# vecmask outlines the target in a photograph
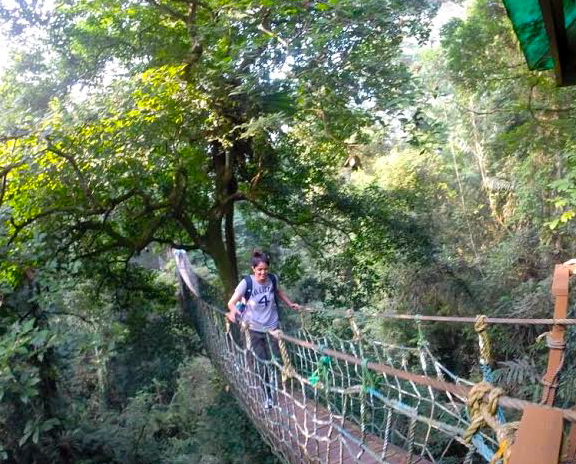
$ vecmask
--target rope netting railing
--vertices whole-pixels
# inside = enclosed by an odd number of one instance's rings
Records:
[[[473,386],[470,382],[455,376],[435,358],[424,342],[415,348],[371,341],[347,341],[334,336],[326,336],[315,340],[306,330],[300,330],[295,338],[307,341],[318,349],[307,348],[295,343],[290,345],[298,380],[305,385],[316,386],[320,402],[324,404],[340,418],[344,417],[361,430],[363,436],[383,437],[381,459],[385,462],[387,442],[406,451],[406,463],[412,457],[420,457],[432,462],[446,462],[447,458],[468,457],[468,462],[476,462],[471,460],[475,453],[490,461],[498,444],[493,437],[481,434],[475,437],[473,447],[461,438],[470,424],[465,407],[466,398],[463,394],[436,390],[432,387],[391,373],[379,373],[373,370],[373,364],[380,364],[413,375],[419,375],[444,381],[448,380],[454,385]],[[356,359],[344,359],[326,354],[334,351]]]
[[[506,422],[498,405],[507,408],[506,415],[509,421],[518,420],[522,408],[529,403],[506,397],[487,383],[476,385],[451,373],[432,353],[420,329],[417,346],[411,347],[382,343],[365,339],[356,332],[353,340],[345,340],[333,335],[314,337],[302,327],[289,335],[278,331],[267,334],[272,356],[270,360],[258,359],[251,350],[247,327],[227,324],[221,309],[209,304],[201,298],[197,279],[184,253],[175,253],[180,277],[188,291],[183,291],[183,303],[187,306],[212,361],[227,380],[234,395],[272,449],[286,462],[330,463],[455,464],[506,463],[515,428]],[[573,422],[576,418],[576,413],[562,410],[563,417]],[[277,339],[279,350],[275,354],[272,340]]]

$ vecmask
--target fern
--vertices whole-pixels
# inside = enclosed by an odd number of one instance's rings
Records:
[[[516,360],[499,362],[500,368],[494,370],[493,374],[495,382],[503,387],[509,392],[520,392],[527,387],[529,391],[535,386],[539,386],[540,377],[540,373],[536,367],[533,360],[528,358],[523,358]]]

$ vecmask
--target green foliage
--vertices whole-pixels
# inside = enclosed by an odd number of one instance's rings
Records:
[[[213,463],[276,462],[201,353],[199,338],[177,306],[173,275],[137,267],[139,252],[165,253],[164,245],[190,249],[195,268],[226,297],[236,282],[237,272],[248,273],[248,256],[257,245],[271,251],[274,268],[293,300],[320,309],[354,309],[366,337],[412,345],[422,340],[414,324],[380,320],[378,312],[468,316],[549,317],[553,310],[549,287],[553,265],[576,254],[573,242],[576,190],[574,89],[556,89],[550,73],[530,73],[525,66],[503,7],[496,1],[471,1],[466,17],[448,22],[437,45],[404,57],[406,38],[424,41],[437,2],[357,0],[306,1],[204,1],[188,12],[185,1],[63,1],[55,10],[42,1],[32,10],[23,2],[0,5],[0,15],[12,33],[12,64],[1,77],[0,150],[0,318],[0,409],[0,458],[10,463],[55,462],[66,454],[72,463]],[[513,395],[536,400],[547,353],[536,329],[491,327],[497,382]],[[472,327],[423,323],[423,334],[438,357],[458,374],[480,381],[476,335]],[[312,333],[352,337],[347,319],[306,313],[301,319]],[[573,406],[576,365],[569,347],[559,389],[558,404]]]
[[[327,226],[317,207],[338,206],[339,199],[320,195],[324,184],[335,184],[338,166],[346,155],[344,142],[379,117],[361,106],[366,99],[374,102],[380,112],[396,112],[399,101],[412,93],[409,72],[400,58],[401,42],[407,36],[425,39],[435,2],[389,2],[384,8],[380,1],[291,2],[229,2],[213,1],[197,3],[188,15],[182,2],[140,4],[106,0],[95,2],[66,2],[51,11],[46,3],[42,18],[25,8],[1,7],[0,13],[22,37],[42,23],[37,40],[14,46],[14,67],[7,72],[2,90],[11,115],[0,122],[3,133],[1,150],[14,165],[6,174],[5,200],[11,209],[11,221],[6,234],[10,246],[28,240],[37,230],[46,234],[56,252],[83,256],[118,250],[129,256],[154,241],[198,249],[212,258],[227,291],[236,283],[235,243],[231,236],[235,203],[250,203],[244,214],[263,214],[295,226],[296,234]],[[80,84],[86,92],[82,99],[74,93]]]
[[[273,463],[277,462],[258,438],[256,430],[252,427],[229,395],[224,392],[224,386],[206,357],[184,359],[178,370],[172,397],[162,384],[150,385],[150,391],[141,391],[134,395],[119,415],[111,411],[87,421],[79,422],[70,437],[76,447],[87,455],[100,456],[86,462],[97,462],[104,457],[113,463],[148,462],[172,463],[177,462],[199,463],[210,459],[219,463],[243,463],[251,461]]]
[[[517,396],[530,399],[532,401],[537,402],[541,393],[541,389],[540,385],[541,375],[533,360],[525,358],[511,361],[504,361],[499,363],[499,368],[494,371],[494,378],[496,382],[504,387],[508,391],[513,392]]]
[[[18,398],[20,402],[26,404],[39,395],[38,384],[41,380],[38,367],[33,364],[36,360],[41,361],[48,350],[54,345],[56,335],[47,330],[34,327],[35,322],[32,318],[22,323],[16,322],[6,326],[0,339],[0,402],[5,396]],[[39,438],[36,432],[36,443]],[[26,438],[30,437],[31,431]],[[30,429],[31,425],[26,428]]]

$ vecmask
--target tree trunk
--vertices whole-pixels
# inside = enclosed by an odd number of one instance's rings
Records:
[[[234,203],[231,199],[238,190],[238,186],[235,176],[234,168],[236,164],[236,158],[245,151],[244,142],[237,140],[229,150],[225,149],[220,142],[215,141],[212,145],[212,158],[215,175],[215,192],[216,204],[213,209],[213,214],[209,222],[206,241],[207,245],[207,251],[214,261],[222,281],[227,295],[231,295],[237,284],[238,277],[234,223]]]
[[[222,232],[222,220],[216,220],[209,223],[207,234],[207,252],[211,257],[215,264],[223,284],[226,297],[231,296],[238,282],[238,276],[237,269],[235,265],[235,260],[230,260],[230,253],[235,253],[235,249],[229,250],[224,242]]]
[[[234,204],[232,203],[229,210],[226,214],[225,219],[225,228],[226,246],[226,250],[230,264],[232,269],[231,270],[233,274],[233,280],[238,283],[238,268],[236,250],[236,246],[234,224]]]

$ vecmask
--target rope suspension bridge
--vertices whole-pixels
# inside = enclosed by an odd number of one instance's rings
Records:
[[[480,365],[484,381],[476,384],[451,373],[432,353],[421,330],[420,321],[425,317],[388,315],[397,318],[415,318],[418,330],[418,343],[412,347],[375,342],[363,338],[352,316],[348,314],[354,336],[350,341],[330,335],[315,338],[303,328],[289,335],[277,330],[267,334],[278,341],[280,353],[269,360],[258,359],[252,351],[246,326],[231,326],[223,316],[225,312],[207,302],[184,251],[174,250],[181,287],[182,303],[192,318],[213,363],[227,380],[231,390],[264,439],[284,462],[319,464],[339,463],[394,464],[541,464],[576,463],[576,410],[552,407],[564,356],[564,333],[567,325],[573,325],[576,321],[567,317],[569,267],[557,265],[553,286],[556,302],[554,318],[539,321],[553,326],[547,336],[550,353],[548,368],[543,380],[544,394],[540,404],[507,397],[501,389],[492,386],[490,339],[487,333],[487,324],[496,320],[483,317],[473,319],[479,342]]]

